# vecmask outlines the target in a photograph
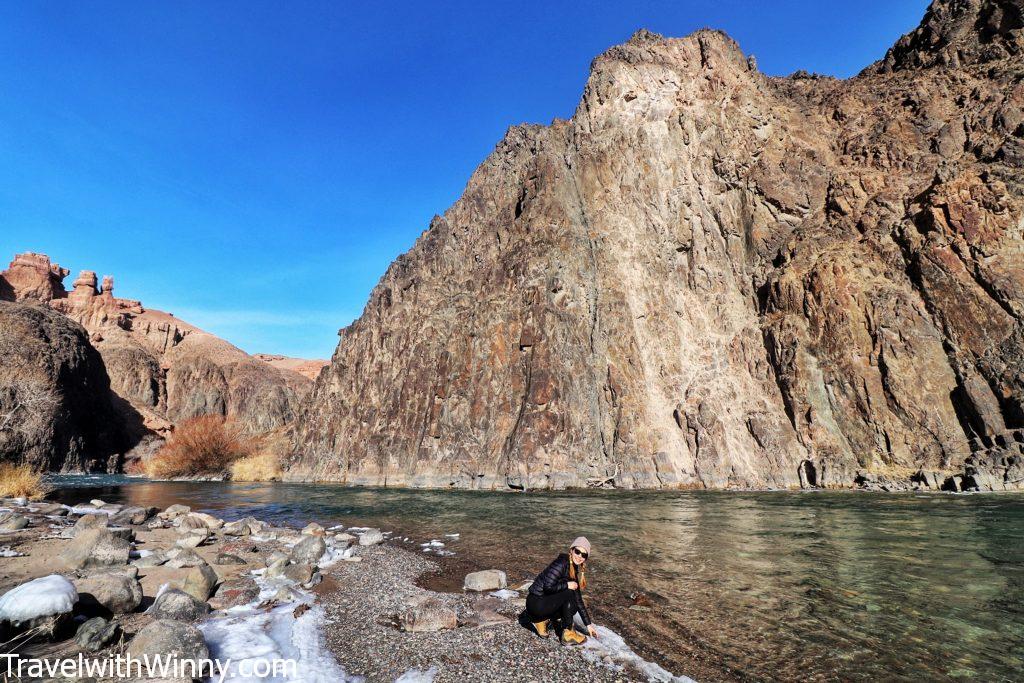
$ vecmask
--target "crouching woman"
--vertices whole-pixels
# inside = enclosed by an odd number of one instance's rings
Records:
[[[578,613],[591,636],[596,638],[597,634],[583,600],[582,591],[586,588],[585,568],[591,549],[590,542],[584,537],[578,537],[573,541],[568,554],[562,553],[544,570],[539,574],[529,589],[525,614],[536,633],[542,637],[547,637],[552,620],[563,644],[582,644],[587,638],[575,630],[573,616]]]

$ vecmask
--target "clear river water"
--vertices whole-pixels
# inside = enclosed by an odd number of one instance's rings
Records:
[[[588,492],[500,493],[359,488],[315,484],[203,482],[156,482],[92,476],[55,478],[54,499],[72,504],[98,497],[107,501],[164,507],[178,502],[231,519],[251,515],[276,523],[301,526],[313,519],[325,525],[375,526],[411,537],[408,548],[420,552],[419,542],[440,538],[456,556],[438,558],[447,567],[432,583],[455,588],[465,570],[484,567],[505,568],[513,585],[535,574],[577,535],[587,535],[594,545],[587,595],[595,619],[621,633],[639,653],[674,672],[702,680],[1022,680],[1024,664],[1024,495],[891,494],[843,492]]]

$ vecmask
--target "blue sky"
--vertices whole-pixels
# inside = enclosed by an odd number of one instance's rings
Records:
[[[444,212],[509,125],[572,115],[594,56],[642,27],[675,37],[706,26],[724,29],[771,75],[802,69],[844,77],[857,73],[921,20],[925,1],[793,2],[449,2],[440,3],[266,2],[5,2],[0,8],[0,262],[21,251],[42,251],[73,271],[87,269],[116,276],[115,293],[173,313],[252,351],[327,358],[336,346],[336,331],[359,315],[374,284],[393,258],[410,247],[434,214]]]

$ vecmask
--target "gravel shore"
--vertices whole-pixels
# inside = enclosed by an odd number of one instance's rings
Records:
[[[329,620],[325,635],[328,647],[348,673],[365,676],[368,682],[394,681],[410,669],[427,671],[436,666],[435,683],[478,681],[648,681],[646,677],[625,670],[617,671],[588,659],[580,646],[561,646],[553,634],[543,640],[518,624],[516,617],[522,608],[521,600],[502,600],[481,595],[438,593],[421,589],[413,583],[421,574],[436,569],[436,562],[399,547],[383,545],[362,549],[360,563],[342,563],[328,571],[333,581],[325,581],[319,595]],[[481,613],[497,612],[505,621],[490,625],[462,625],[458,629],[426,633],[401,632],[396,623],[398,614],[430,597],[457,611],[460,623],[471,621]]]

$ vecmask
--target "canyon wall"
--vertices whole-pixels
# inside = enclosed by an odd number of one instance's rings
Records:
[[[97,403],[113,402],[117,427],[127,434],[128,448],[140,444],[139,456],[150,451],[183,420],[206,414],[223,415],[235,420],[250,434],[285,429],[293,422],[300,402],[313,384],[309,377],[286,367],[276,367],[166,312],[146,308],[138,301],[113,296],[114,279],[108,275],[100,280],[94,272],[82,270],[67,292],[62,283],[69,273],[42,254],[17,254],[7,270],[0,274],[0,298],[46,308],[58,314],[79,325],[95,359],[90,363],[109,380],[91,383]],[[52,453],[45,462],[49,469],[82,469],[82,463],[72,451],[67,451],[68,463]],[[61,374],[50,384],[57,393],[87,391],[73,377]],[[14,348],[23,339],[24,329],[0,328],[0,341]],[[101,413],[82,419],[101,422]],[[25,455],[34,464],[45,460]]]
[[[705,30],[677,40],[642,31],[594,60],[578,109],[570,120],[513,127],[471,177],[463,196],[387,269],[359,319],[343,330],[330,366],[321,372],[299,416],[290,478],[372,484],[481,488],[845,486],[875,476],[904,477],[918,469],[951,472],[973,457],[997,458],[1007,468],[1018,455],[1024,421],[1022,182],[1024,135],[1022,2],[1014,1],[936,0],[917,29],[900,40],[883,59],[847,81],[801,73],[785,78],[767,77],[726,34]]]

